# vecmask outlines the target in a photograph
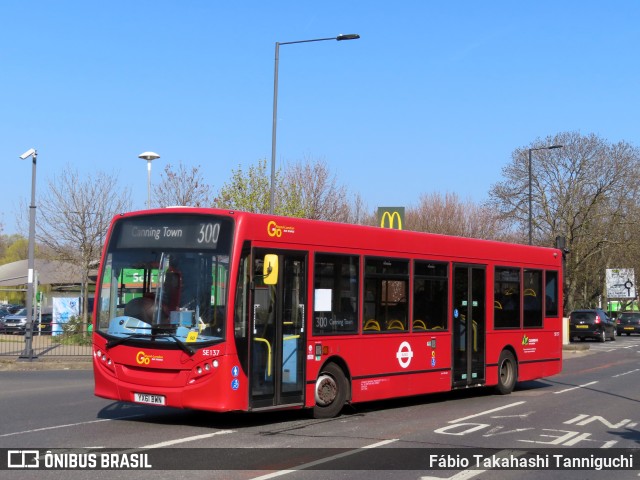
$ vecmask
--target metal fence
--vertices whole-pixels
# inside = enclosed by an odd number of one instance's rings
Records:
[[[32,355],[36,357],[49,356],[91,356],[91,332],[80,329],[76,329],[72,332],[67,331],[48,333],[34,332],[32,339]],[[18,357],[29,353],[26,351],[27,341],[24,334],[0,334],[0,356],[13,356]]]

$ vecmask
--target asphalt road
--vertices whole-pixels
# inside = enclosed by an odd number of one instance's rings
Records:
[[[340,418],[325,420],[312,420],[306,412],[297,411],[251,414],[219,414],[118,403],[94,397],[91,370],[21,370],[0,372],[0,450],[61,449],[55,452],[102,452],[110,448],[125,448],[129,452],[151,452],[155,468],[177,468],[190,471],[160,470],[126,472],[131,478],[245,478],[324,479],[329,478],[404,479],[519,479],[559,478],[568,479],[603,478],[611,479],[640,478],[637,471],[617,469],[613,471],[581,470],[522,470],[469,468],[459,464],[442,470],[427,456],[445,452],[444,461],[455,461],[458,455],[481,454],[487,449],[502,456],[539,452],[552,456],[583,448],[634,455],[640,463],[640,389],[640,337],[624,337],[602,344],[589,342],[589,352],[565,352],[563,372],[551,378],[520,384],[510,396],[498,396],[488,389],[476,389],[347,407]],[[122,478],[122,471],[29,471],[25,469],[0,472],[3,478],[116,478]]]

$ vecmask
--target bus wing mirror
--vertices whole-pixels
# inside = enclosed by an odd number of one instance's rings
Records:
[[[264,262],[263,271],[264,279],[263,281],[265,285],[273,285],[277,284],[278,276],[278,256],[274,254],[267,254],[264,258]]]

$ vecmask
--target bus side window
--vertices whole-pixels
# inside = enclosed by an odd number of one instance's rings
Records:
[[[448,307],[448,265],[444,263],[416,261],[414,265],[413,317],[412,327],[414,331],[435,330],[443,330],[447,329]]]
[[[388,333],[408,331],[408,295],[409,273],[409,262],[403,259],[387,258],[365,258],[365,292],[364,303],[363,332],[383,332]],[[380,326],[373,329],[373,325]]]

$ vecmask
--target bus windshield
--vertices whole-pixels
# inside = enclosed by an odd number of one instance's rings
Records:
[[[130,341],[154,341],[154,346],[174,344],[185,350],[185,346],[218,343],[225,339],[225,321],[229,275],[230,223],[212,220],[208,217],[189,216],[186,222],[184,217],[156,216],[122,219],[115,228],[106,252],[98,291],[96,330],[108,336],[111,346]],[[170,238],[160,238],[169,231]],[[159,232],[156,239],[153,232]],[[144,241],[134,237],[144,237]]]

